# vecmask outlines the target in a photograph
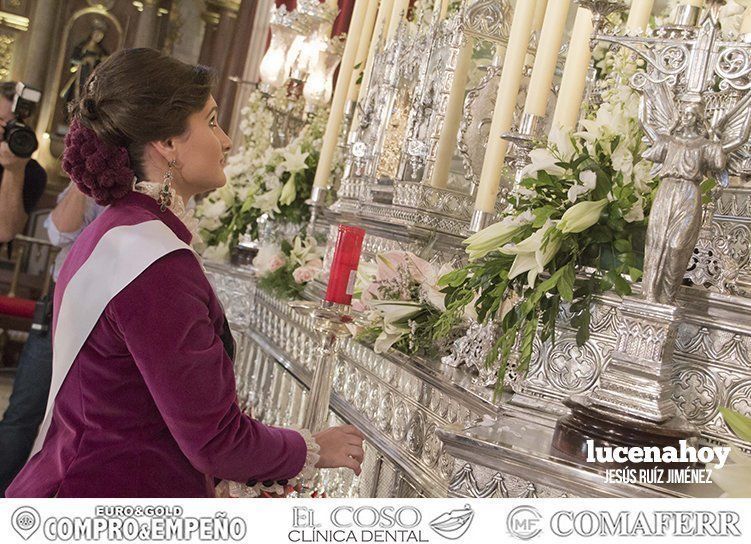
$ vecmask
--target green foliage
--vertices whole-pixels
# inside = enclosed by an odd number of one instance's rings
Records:
[[[286,265],[275,271],[269,273],[258,279],[258,286],[262,289],[278,298],[286,300],[299,299],[303,291],[305,286],[301,284],[297,284],[292,276],[292,272],[287,265]]]

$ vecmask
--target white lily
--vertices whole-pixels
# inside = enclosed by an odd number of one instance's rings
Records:
[[[297,266],[304,266],[308,259],[309,250],[307,246],[303,244],[302,238],[298,235],[293,241],[292,245],[292,249],[290,251],[290,260]]]
[[[611,157],[611,161],[614,169],[624,174],[624,176],[629,176],[633,173],[634,163],[634,156],[629,147],[627,140],[623,139],[612,153]]]
[[[359,298],[364,293],[368,286],[375,281],[378,267],[375,263],[367,261],[361,261],[358,267],[355,284],[354,295]]]
[[[424,297],[431,305],[441,311],[445,311],[445,293],[440,292],[442,288],[438,286],[439,279],[453,270],[452,264],[444,264],[436,271],[434,267],[432,267],[421,287],[421,290]]]
[[[579,178],[580,184],[574,184],[568,191],[567,197],[571,203],[575,203],[579,196],[595,189],[597,180],[595,172],[589,170],[581,172]]]
[[[636,203],[632,207],[629,211],[624,217],[625,222],[632,222],[641,221],[645,218],[643,206],[644,207],[643,199],[640,194]]]
[[[509,272],[509,279],[512,279],[526,272],[527,274],[527,286],[531,288],[534,284],[536,278],[539,273],[537,265],[537,261],[534,253],[519,253],[516,257]]]
[[[202,256],[204,260],[216,262],[227,262],[229,255],[229,245],[226,243],[220,243],[215,246],[209,246],[203,251]]]
[[[523,273],[528,273],[527,280],[528,287],[532,287],[538,274],[543,272],[545,267],[555,256],[560,248],[562,238],[552,231],[544,248],[543,243],[545,236],[556,226],[549,218],[543,226],[530,236],[518,244],[510,244],[501,248],[501,252],[517,256],[509,272],[509,280]]]
[[[406,320],[419,314],[423,309],[422,305],[418,302],[406,301],[383,301],[373,300],[370,304],[382,314],[385,324],[395,324]]]
[[[402,301],[371,301],[371,306],[378,310],[382,316],[383,320],[383,329],[381,333],[374,343],[374,350],[377,353],[382,353],[386,351],[404,336],[410,332],[409,328],[406,323],[410,318],[414,317],[423,311],[422,305],[416,302]]]
[[[387,351],[404,336],[409,333],[409,329],[406,327],[395,327],[384,325],[383,331],[379,335],[374,342],[373,348],[375,353],[381,354]]]
[[[578,203],[566,210],[557,226],[558,230],[564,233],[580,233],[597,223],[602,213],[609,201],[606,198],[598,201],[583,201]]]
[[[280,211],[278,207],[279,200],[282,190],[282,186],[278,186],[263,194],[257,195],[253,203],[253,207],[257,208],[266,213],[273,212],[279,213]]]
[[[200,227],[207,231],[214,231],[222,226],[222,220],[218,217],[200,217]]]
[[[293,173],[301,171],[307,168],[306,160],[310,153],[306,152],[302,152],[298,146],[297,148],[286,150],[283,155],[284,159],[281,165],[288,171]]]
[[[529,155],[531,161],[529,165],[524,168],[522,172],[522,177],[536,177],[537,172],[544,171],[554,176],[559,176],[565,173],[565,169],[557,165],[560,159],[553,154],[550,149],[543,147],[532,150]]]
[[[576,151],[571,139],[571,131],[569,130],[558,127],[554,127],[550,132],[548,138],[548,142],[553,145],[554,145],[561,159],[568,162],[574,155]]]
[[[218,218],[225,214],[228,209],[228,207],[224,199],[220,199],[215,201],[209,202],[205,205],[202,205],[200,212],[202,217],[207,218]]]

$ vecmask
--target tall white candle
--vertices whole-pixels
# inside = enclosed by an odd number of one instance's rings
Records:
[[[369,0],[362,31],[362,35],[359,41],[357,51],[355,57],[355,66],[348,90],[347,97],[347,101],[352,101],[357,99],[359,88],[357,81],[363,73],[365,64],[367,60],[371,42],[373,38],[374,27],[379,4],[377,0]]]
[[[314,182],[314,187],[324,188],[328,187],[331,168],[333,161],[344,111],[348,88],[352,75],[357,50],[367,10],[368,0],[356,0],[344,49],[337,82],[332,101],[330,114],[327,123]]]
[[[743,19],[741,25],[740,34],[747,34],[751,33],[751,7],[749,7],[745,10]]]
[[[406,17],[409,6],[409,0],[394,0],[387,36],[387,40],[390,41],[395,35],[399,25],[400,21]]]
[[[471,63],[474,39],[468,37],[467,42],[458,52],[454,76],[446,108],[445,118],[437,146],[436,157],[431,178],[431,185],[442,189],[447,186],[450,174],[451,164],[455,151],[458,131],[462,118],[467,77]]]
[[[532,28],[533,31],[539,31],[542,27],[544,19],[547,6],[548,0],[537,0],[536,8]]]
[[[504,165],[508,142],[499,136],[512,128],[513,117],[521,84],[526,55],[532,29],[533,19],[537,0],[524,0],[517,3],[514,13],[494,110],[478,189],[475,202],[475,209],[490,213],[494,211],[500,180]]]
[[[591,56],[590,42],[593,31],[592,15],[591,10],[579,7],[577,11],[576,17],[570,41],[553,120],[553,126],[570,130],[575,128],[579,118],[590,64]]]
[[[643,30],[647,28],[653,8],[654,0],[633,0],[632,3],[626,25],[627,30]]]
[[[537,40],[539,43],[539,33],[543,24],[545,14],[548,0],[537,0],[532,26],[532,32],[537,34]],[[528,52],[525,59],[525,65],[532,65],[534,61],[535,55]]]
[[[570,4],[570,0],[549,0],[547,7],[545,17],[541,31],[536,55],[525,104],[525,113],[540,116],[545,116],[547,108],[547,102],[550,94]]]

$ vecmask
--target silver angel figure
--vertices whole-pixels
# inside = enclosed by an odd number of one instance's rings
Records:
[[[700,93],[685,93],[675,100],[672,89],[664,83],[644,85],[642,94],[640,119],[650,147],[642,156],[655,163],[655,173],[661,177],[650,214],[646,240],[644,271],[642,292],[646,301],[672,304],[683,279],[700,233],[702,221],[702,202],[701,183],[706,177],[723,171],[726,167],[728,156],[746,142],[751,128],[748,93],[711,127],[705,122],[707,115],[703,99]]]

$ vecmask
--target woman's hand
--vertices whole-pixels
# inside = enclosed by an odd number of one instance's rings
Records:
[[[343,426],[331,427],[323,430],[313,436],[320,447],[320,458],[315,468],[331,468],[350,467],[358,476],[361,472],[361,466],[364,456],[363,444],[364,434],[352,425],[341,425]]]

